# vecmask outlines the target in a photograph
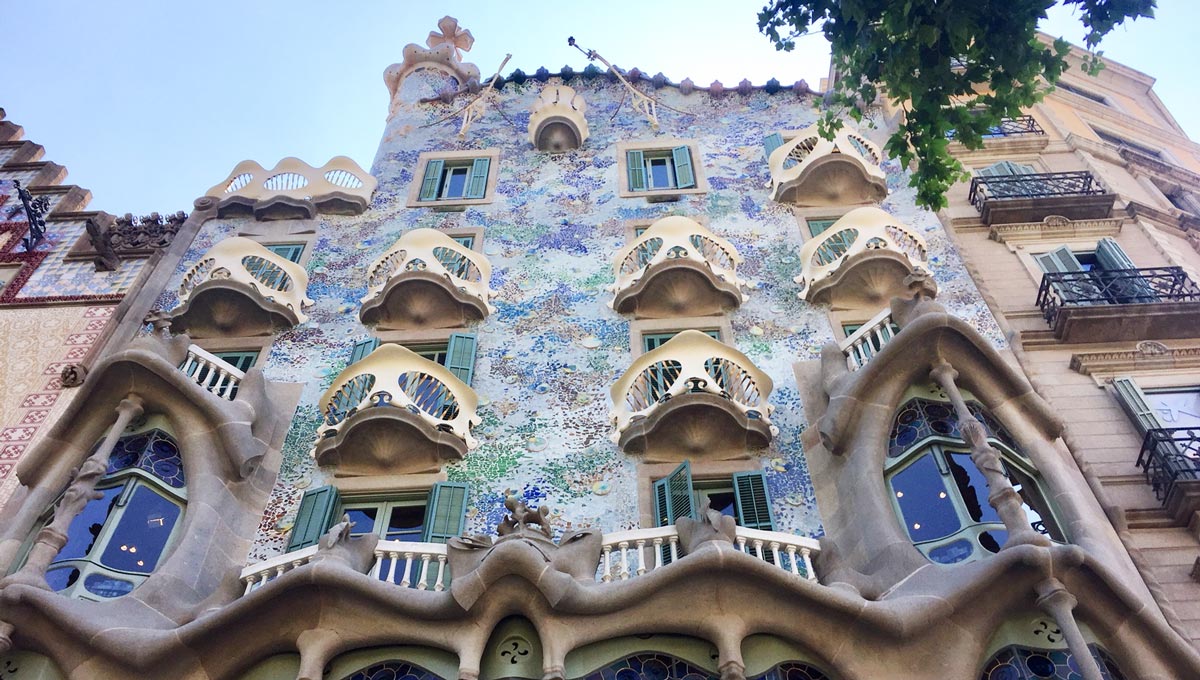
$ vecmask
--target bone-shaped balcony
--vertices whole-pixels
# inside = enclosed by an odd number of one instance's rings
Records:
[[[680,216],[672,216],[658,220],[618,254],[614,265],[616,281],[612,288],[615,294],[612,306],[617,312],[641,318],[664,318],[684,316],[704,316],[723,313],[737,308],[747,298],[741,291],[745,282],[738,278],[736,270],[742,259],[732,244],[714,234],[693,220]]]
[[[638,357],[610,391],[614,407],[611,414],[615,427],[612,437],[626,453],[643,455],[647,462],[674,462],[689,459],[727,460],[747,457],[751,450],[764,448],[770,443],[774,431],[769,419],[773,408],[767,401],[773,386],[772,381],[743,354],[699,331],[685,330],[659,347]]]
[[[287,328],[308,320],[301,308],[314,303],[306,294],[308,279],[305,269],[244,236],[223,239],[210,249],[185,275],[179,293],[180,305],[171,312],[173,332],[185,332],[194,337],[267,335],[277,328]]]
[[[493,294],[489,287],[491,267],[486,257],[443,233],[425,228],[407,232],[381,257],[368,268],[368,290],[361,302],[360,317],[363,323],[398,329],[461,327],[485,318],[492,310],[488,300]]]
[[[773,150],[768,158],[772,184],[772,197],[775,201],[803,206],[851,205],[881,201],[887,194],[886,177],[880,166],[882,155],[875,145],[847,127],[838,130],[833,140],[822,138],[815,123]]]
[[[385,344],[361,360],[352,364],[337,377],[319,402],[324,421],[319,430],[319,439],[315,454],[319,465],[336,465],[338,476],[411,473],[435,471],[446,461],[458,460],[477,443],[470,433],[471,426],[479,423],[476,393],[448,369],[399,345]]]
[[[336,156],[318,169],[294,157],[284,158],[270,171],[251,159],[239,163],[225,180],[211,188],[205,195],[218,200],[218,214],[223,217],[233,215],[252,215],[260,220],[283,219],[306,219],[314,217],[317,212],[348,215],[361,214],[369,204],[378,181],[347,156]]]
[[[849,212],[816,237],[805,243],[800,255],[802,266],[801,274],[793,280],[800,285],[802,298],[811,302],[837,302],[851,298],[864,304],[876,306],[884,304],[894,295],[904,292],[903,281],[909,274],[927,270],[927,245],[922,235],[883,210],[871,207],[864,207]]]

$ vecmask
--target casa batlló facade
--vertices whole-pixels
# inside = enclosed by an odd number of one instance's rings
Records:
[[[916,209],[906,170],[879,150],[898,114],[885,106],[826,141],[815,132],[821,97],[803,83],[704,87],[610,67],[593,52],[587,70],[487,78],[465,58],[475,38],[450,17],[383,74],[392,102],[371,172],[340,156],[318,167],[290,157],[269,168],[247,160],[199,198],[123,297],[108,303],[118,321],[77,368],[66,399],[9,465],[0,538],[0,678],[533,678],[868,678],[1200,678],[1194,515],[1196,352],[1196,149],[1152,95],[1149,78],[1118,65],[997,128],[980,151],[957,150],[977,179],[954,190],[943,214]],[[95,266],[128,266],[108,231],[92,225]]]

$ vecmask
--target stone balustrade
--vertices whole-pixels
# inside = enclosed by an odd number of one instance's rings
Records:
[[[794,280],[801,287],[801,298],[816,302],[822,292],[846,277],[848,271],[860,263],[889,260],[900,264],[903,271],[898,273],[900,279],[910,273],[927,271],[928,246],[922,235],[883,210],[870,206],[850,211],[831,225],[821,234],[806,242],[800,253],[802,271]]]
[[[179,368],[183,373],[207,391],[223,399],[232,400],[236,394],[239,384],[245,376],[244,372],[197,346],[193,344],[188,346],[186,358]]]
[[[839,343],[839,347],[846,356],[848,369],[855,371],[863,366],[889,342],[899,331],[897,325],[893,322],[891,310],[887,308],[865,323]]]
[[[231,205],[240,205],[252,209],[259,218],[310,218],[318,210],[339,214],[359,214],[367,207],[378,181],[347,156],[336,156],[318,169],[294,157],[283,158],[271,171],[251,159],[240,162],[225,180],[209,189],[205,196],[217,199],[223,209]]]
[[[303,267],[267,249],[257,242],[245,237],[231,237],[218,242],[184,276],[179,293],[181,304],[186,303],[197,288],[211,281],[241,284],[265,301],[277,303],[288,310],[298,324],[308,320],[302,309],[314,303],[307,296],[308,275]]]
[[[481,422],[476,413],[478,399],[475,391],[445,367],[421,356],[400,345],[386,343],[366,357],[350,366],[337,377],[319,402],[325,421],[320,430],[321,439],[334,438],[344,427],[352,415],[379,408],[398,408],[416,416],[433,432],[448,432],[464,442],[468,449],[476,447],[477,442],[470,432],[470,427]]]

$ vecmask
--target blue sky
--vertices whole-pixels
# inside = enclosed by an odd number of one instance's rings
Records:
[[[505,71],[585,67],[587,59],[565,42],[570,35],[619,66],[707,84],[717,79],[730,86],[747,77],[757,85],[773,77],[786,84],[805,78],[815,90],[828,68],[828,45],[820,35],[803,38],[793,53],[778,53],[756,30],[756,15],[763,1],[667,0],[656,2],[376,2],[244,1],[239,3],[10,1],[3,12],[8,29],[0,49],[3,90],[0,101],[10,120],[25,127],[25,137],[46,146],[46,158],[69,168],[69,181],[93,190],[91,208],[114,213],[189,210],[194,199],[225,178],[236,163],[249,157],[268,167],[289,154],[316,165],[342,153],[369,167],[382,131],[388,103],[382,73],[410,42],[421,43],[444,14],[454,15],[476,37],[475,48],[466,56],[488,77],[511,52]],[[1200,4],[1194,0],[1159,0],[1158,18],[1121,27],[1104,42],[1105,55],[1157,78],[1156,92],[1193,138],[1200,138],[1200,99],[1194,90],[1195,27],[1200,25]],[[1042,29],[1079,43],[1084,29],[1067,12],[1056,11]]]

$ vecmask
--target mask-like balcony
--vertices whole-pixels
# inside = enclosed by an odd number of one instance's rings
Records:
[[[171,312],[173,333],[185,332],[194,337],[269,335],[276,328],[289,328],[308,319],[301,309],[314,303],[306,295],[308,276],[303,268],[248,238],[232,237],[217,243],[185,276],[179,292],[180,305]]]
[[[436,471],[446,461],[458,460],[477,443],[470,433],[470,427],[479,423],[476,393],[448,369],[399,345],[385,344],[360,361],[353,363],[337,377],[319,402],[324,419],[315,453],[319,465],[336,465],[338,476],[401,474]]]
[[[493,295],[488,286],[491,273],[490,264],[486,257],[440,232],[425,228],[407,232],[381,257],[369,267],[368,290],[361,302],[360,319],[366,324],[378,324],[383,327],[397,329],[462,327],[485,318],[492,310],[488,300]]]
[[[585,118],[586,104],[581,96],[570,87],[563,85],[545,87],[533,105],[528,127],[530,142],[537,150],[558,153],[579,148],[589,136],[588,126]]]
[[[883,158],[879,149],[872,143],[846,127],[840,129],[833,140],[822,139],[815,123],[770,153],[768,160],[772,182],[772,198],[778,202],[804,206],[822,206],[870,203],[882,201],[887,195],[886,177],[879,165]]]
[[[683,316],[706,316],[732,311],[746,299],[740,288],[746,283],[737,277],[736,269],[742,258],[728,241],[717,236],[693,220],[679,216],[671,216],[657,221],[618,254],[615,264],[616,283],[612,286],[615,296],[611,306],[619,313],[633,315],[638,318],[665,318]]]
[[[878,306],[904,290],[903,280],[911,273],[927,270],[927,245],[922,235],[883,210],[871,207],[864,207],[849,212],[816,237],[805,243],[800,255],[802,266],[801,274],[793,280],[800,285],[802,298],[810,302],[828,303],[852,298],[864,306]]]
[[[1089,271],[1045,273],[1038,292],[1037,303],[1056,338],[1065,342],[1112,342],[1130,340],[1190,338],[1200,335],[1200,289],[1179,266],[1129,269],[1094,269]]]
[[[1047,217],[1054,215],[1074,220],[1104,219],[1110,217],[1116,196],[1103,188],[1089,171],[978,176],[971,180],[968,200],[977,208],[985,225],[1041,222]]]
[[[320,168],[315,168],[294,157],[284,158],[269,172],[255,161],[247,160],[239,163],[225,180],[210,189],[206,195],[218,200],[218,215],[222,217],[234,215],[251,215],[260,220],[283,219],[310,219],[318,213],[357,215],[366,210],[378,181],[347,156],[336,156]]]
[[[773,408],[767,401],[773,386],[772,381],[743,354],[699,331],[685,330],[659,347],[638,357],[611,390],[615,431],[612,438],[626,453],[643,455],[646,462],[677,462],[687,459],[727,460],[746,457],[750,450],[768,447],[774,433],[769,418]]]

